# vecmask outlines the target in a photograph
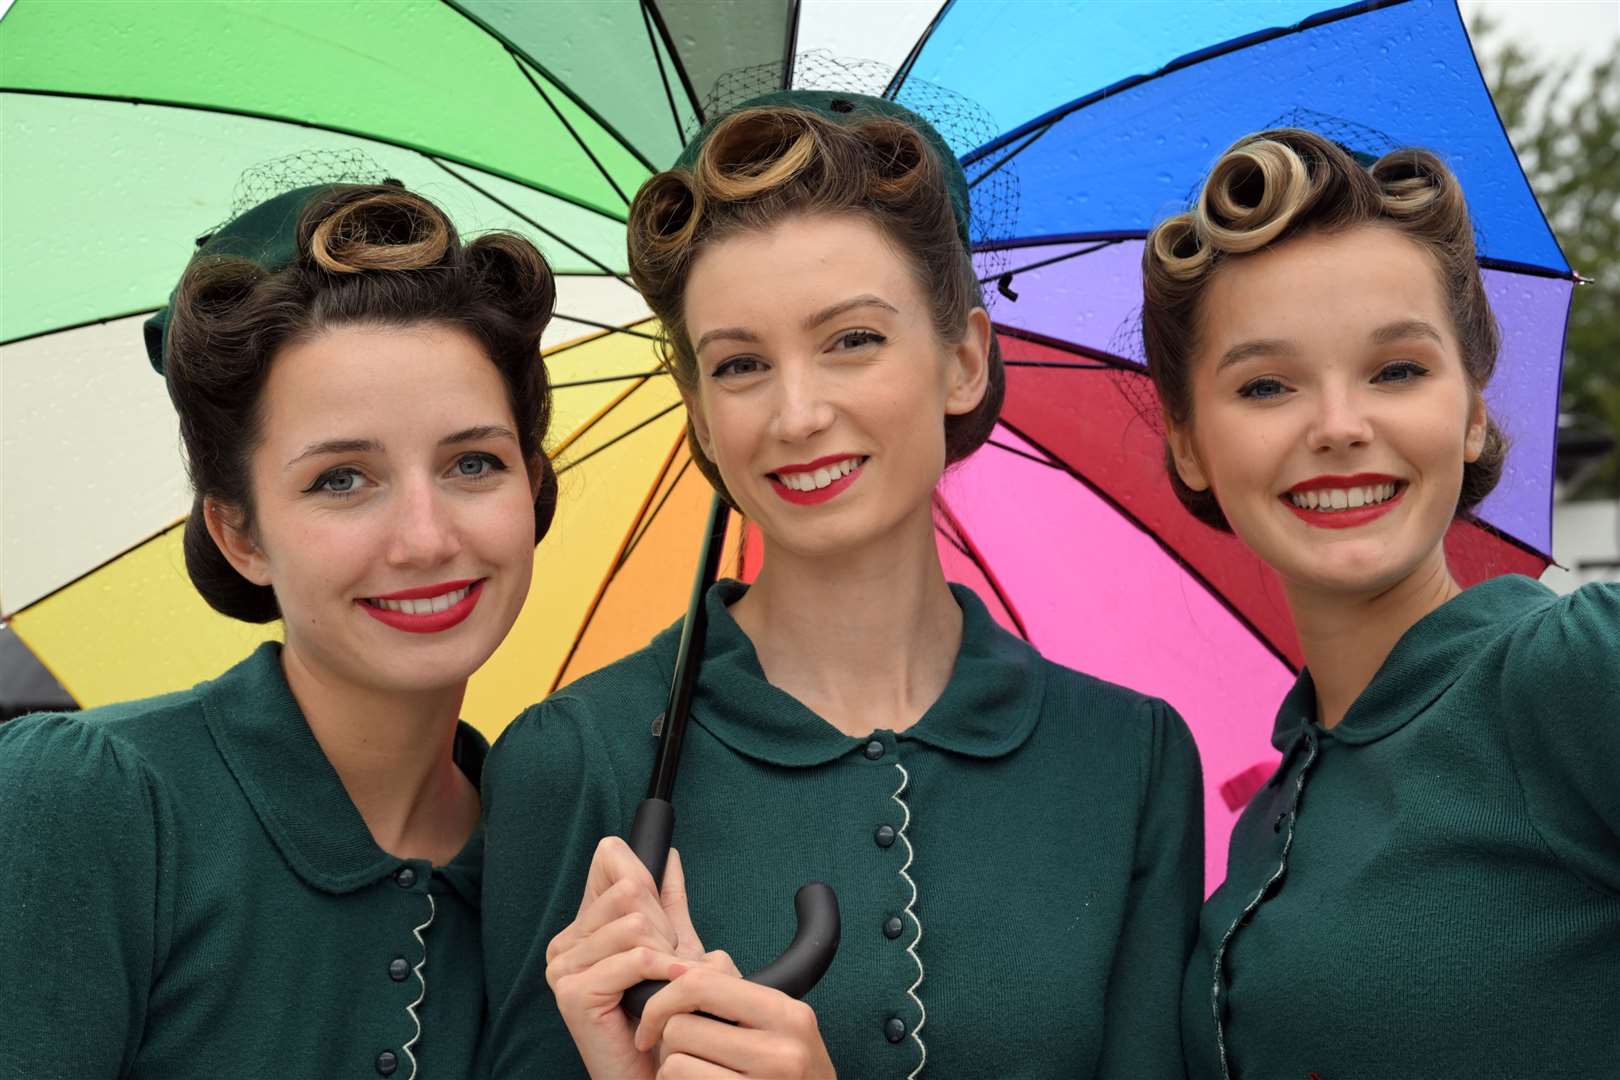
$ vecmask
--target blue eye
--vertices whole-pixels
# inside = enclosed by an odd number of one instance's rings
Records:
[[[1410,383],[1428,375],[1430,370],[1415,362],[1403,360],[1391,363],[1381,368],[1373,381],[1384,383]]]
[[[1260,377],[1243,385],[1238,391],[1240,397],[1253,400],[1270,400],[1281,396],[1288,391],[1281,381],[1273,377]]]
[[[316,478],[309,488],[305,489],[306,493],[321,492],[341,497],[350,496],[358,492],[362,478],[358,470],[351,467],[341,467],[327,471]]]
[[[458,459],[455,467],[458,477],[473,479],[485,479],[499,472],[506,471],[507,467],[498,457],[485,453],[469,453]]]

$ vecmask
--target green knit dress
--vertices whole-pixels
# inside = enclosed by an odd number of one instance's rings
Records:
[[[38,714],[0,725],[0,1078],[7,1080],[134,1080],[412,1078],[446,1080],[473,1075],[483,1013],[478,919],[482,832],[446,867],[395,857],[379,849],[300,712],[282,673],[279,644],[269,643],[217,679],[177,694],[65,715]],[[486,749],[481,736],[462,724],[455,743],[459,766],[476,784]]]
[[[1177,1003],[1203,886],[1200,763],[1188,729],[1166,704],[1044,661],[1030,646],[1000,628],[970,590],[953,587],[964,616],[963,639],[951,679],[937,703],[909,729],[850,738],[766,680],[751,643],[726,610],[746,587],[722,581],[708,593],[709,632],[673,803],[695,924],[708,948],[725,948],[745,972],[774,959],[794,931],[792,896],[802,882],[821,879],[836,889],[842,912],[842,946],[825,978],[808,997],[839,1075],[851,1078],[1156,1078],[1182,1075]],[[595,846],[604,834],[624,835],[647,783],[656,744],[650,728],[665,706],[678,636],[676,626],[630,657],[566,687],[520,717],[496,743],[486,773],[485,961],[491,996],[491,1061],[495,1077],[585,1075],[544,977],[546,945],[575,916]]]
[[[1408,629],[1342,721],[1329,731],[1317,724],[1313,682],[1304,673],[1279,710],[1272,741],[1285,756],[1277,772],[1246,808],[1232,836],[1227,879],[1203,908],[1198,945],[1186,975],[1183,1012],[1190,1075],[1198,1080],[1540,1080],[1613,1080],[1620,1075],[1620,587],[1594,584],[1562,598],[1527,578],[1511,575],[1472,587]]]

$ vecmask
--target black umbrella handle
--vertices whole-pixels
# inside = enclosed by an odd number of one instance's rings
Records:
[[[776,960],[746,977],[748,981],[800,998],[817,984],[832,962],[840,943],[841,925],[839,905],[834,890],[822,882],[803,884],[794,897],[797,926],[793,939]],[[672,805],[662,799],[646,799],[639,805],[629,835],[629,845],[661,884],[675,819]],[[665,980],[647,980],[627,989],[621,1000],[621,1007],[631,1016],[639,1019],[649,999],[668,984]]]
[[[671,799],[706,630],[705,595],[718,576],[729,510],[717,494],[712,502],[700,564],[678,646],[670,694],[662,723],[658,726],[659,744],[647,796],[638,807],[628,837],[630,846],[661,888],[673,834],[674,812]],[[749,976],[747,980],[782,991],[798,999],[821,979],[837,951],[840,935],[839,905],[831,887],[814,881],[801,887],[794,898],[798,926],[792,942],[776,960]],[[647,980],[625,991],[620,1004],[629,1015],[639,1018],[649,998],[668,983]]]

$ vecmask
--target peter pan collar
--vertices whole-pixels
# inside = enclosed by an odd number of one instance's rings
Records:
[[[693,697],[691,719],[735,751],[778,766],[809,767],[824,764],[865,745],[869,738],[845,735],[793,697],[767,681],[752,643],[728,611],[749,586],[729,579],[715,583],[706,596],[708,624],[704,658]],[[963,638],[952,674],[940,698],[917,723],[897,736],[961,755],[993,759],[1011,753],[1027,740],[1038,721],[1044,693],[1045,663],[1032,647],[1000,627],[971,589],[954,584],[949,587],[963,613]],[[658,654],[672,665],[680,623],[668,630]]]
[[[1402,635],[1372,680],[1337,726],[1321,734],[1350,745],[1368,744],[1396,731],[1439,699],[1464,673],[1467,659],[1478,654],[1487,642],[1503,633],[1507,625],[1556,600],[1556,594],[1542,584],[1521,575],[1503,575],[1473,586],[1423,617]],[[1278,711],[1272,739],[1274,747],[1284,752],[1316,719],[1316,692],[1308,670],[1303,670]]]
[[[222,676],[199,687],[207,727],[225,763],[286,862],[311,886],[332,893],[351,892],[409,865],[422,874],[432,872],[476,904],[483,838],[480,826],[451,864],[434,869],[424,860],[404,860],[380,849],[312,732],[285,679],[280,659],[281,644],[269,641]],[[488,745],[480,733],[459,721],[453,752],[458,767],[478,786]]]

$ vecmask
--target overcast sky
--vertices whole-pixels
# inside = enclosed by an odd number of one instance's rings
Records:
[[[1459,0],[1464,19],[1471,22],[1480,14],[1487,14],[1531,50],[1550,58],[1558,55],[1592,58],[1600,55],[1620,37],[1620,0]]]

